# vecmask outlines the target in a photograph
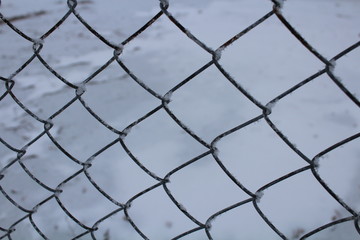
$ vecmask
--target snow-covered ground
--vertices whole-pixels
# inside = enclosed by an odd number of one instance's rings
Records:
[[[56,140],[76,161],[84,162],[96,155],[86,174],[117,203],[124,204],[138,193],[158,183],[133,161],[118,141],[101,152],[97,152],[120,137],[116,133],[98,122],[87,110],[87,106],[114,129],[121,131],[146,114],[161,105],[161,101],[139,86],[115,61],[86,84],[81,102],[77,100],[52,120],[53,126],[49,131]],[[215,213],[249,198],[224,172],[215,160],[215,155],[235,178],[252,193],[274,180],[309,164],[286,145],[265,120],[265,118],[221,138],[216,144],[217,154],[210,154],[170,175],[170,182],[165,184],[173,196],[197,221],[204,223]],[[263,106],[290,88],[323,69],[325,65],[302,45],[279,20],[275,14],[223,50],[219,64]],[[95,188],[83,172],[60,186],[63,181],[84,168],[59,150],[46,134],[27,147],[21,162],[33,175],[51,189],[61,188],[63,192],[40,206],[32,216],[32,221],[48,239],[71,239],[85,231],[61,210],[59,202],[77,219],[88,227],[118,208]],[[325,73],[275,103],[269,118],[276,126],[307,158],[311,159],[330,146],[360,132],[360,108],[344,94]],[[158,95],[162,96],[197,70],[212,60],[212,56],[183,33],[163,14],[158,20],[136,38],[125,45],[120,58],[127,68]],[[217,136],[262,114],[261,110],[235,88],[213,64],[171,94],[168,109],[187,127],[209,145]],[[299,239],[302,235],[330,222],[353,216],[329,195],[308,169],[264,190],[258,206],[270,221],[289,239]],[[360,40],[360,0],[286,0],[281,11],[290,24],[321,54],[329,60]],[[271,0],[170,0],[169,12],[198,39],[214,50],[273,9]],[[163,108],[134,126],[122,141],[141,164],[158,177],[163,178],[174,169],[209,150],[183,130]],[[113,57],[114,50],[102,42],[86,29],[73,14],[64,23],[44,40],[40,55],[55,71],[72,84],[78,85]],[[87,23],[113,44],[120,44],[160,11],[159,0],[79,0],[76,9]],[[40,118],[46,120],[76,96],[75,90],[67,86],[52,74],[35,58],[26,68],[14,77],[13,93],[26,107]],[[129,217],[149,239],[162,240],[171,239],[198,226],[179,210],[161,186],[135,199],[128,210]],[[319,160],[318,174],[335,193],[355,212],[360,212],[360,140],[358,138],[323,155]],[[1,0],[0,13],[7,18],[34,13],[39,15],[12,22],[16,27],[32,38],[37,39],[54,25],[69,9],[65,0],[50,1],[46,0]],[[281,239],[264,221],[250,202],[218,215],[211,223],[210,233],[213,239],[230,240],[247,239]],[[31,117],[7,94],[0,102],[0,138],[16,149],[21,149],[44,131],[44,124]],[[5,176],[0,182],[1,188],[21,207],[29,210],[54,193],[34,182],[17,161],[0,173]],[[22,38],[6,25],[0,24],[0,77],[9,78],[33,54],[32,43]],[[336,61],[334,73],[356,98],[360,95],[360,46]],[[127,239],[142,239],[126,219],[123,210],[100,223],[98,231],[94,232],[95,239]],[[26,215],[0,193],[0,239],[7,239],[5,230]],[[352,220],[327,229],[309,239],[352,240],[360,238]],[[10,239],[42,239],[27,218],[15,225]],[[0,143],[0,170],[17,158],[16,153]],[[203,229],[180,239],[209,239]],[[5,81],[0,80],[0,96],[6,92]],[[92,239],[89,233],[78,239]]]

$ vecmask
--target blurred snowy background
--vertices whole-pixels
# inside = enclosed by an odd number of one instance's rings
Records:
[[[171,174],[166,187],[182,208],[202,225],[217,212],[252,198],[234,183],[219,166],[215,156],[233,176],[252,193],[274,180],[309,165],[280,138],[263,118],[218,140],[215,154],[209,154],[209,147],[217,136],[263,114],[262,110],[232,85],[214,64],[172,93],[167,109],[205,143],[200,143],[180,127],[161,106],[162,101],[141,87],[114,61],[77,91],[82,101],[76,100],[59,114],[54,114],[76,97],[76,91],[61,81],[35,57],[28,66],[16,74],[23,64],[34,55],[33,42],[24,39],[0,19],[0,139],[0,191],[0,239],[74,239],[135,239],[143,239],[130,224],[121,207],[137,194],[159,183],[136,164],[126,150],[156,177],[163,178],[174,169],[202,154],[206,156]],[[321,156],[317,173],[329,187],[353,212],[346,210],[327,192],[314,176],[310,168],[266,189],[257,205],[272,224],[288,239],[299,239],[305,234],[328,223],[342,219],[349,220],[320,232],[308,239],[360,240],[353,218],[360,210],[360,139],[355,139]],[[305,48],[274,14],[222,51],[219,63],[235,80],[263,106],[295,85],[325,69],[326,65]],[[53,32],[42,41],[37,40],[61,19],[69,8],[66,0],[1,0],[0,14],[42,47],[39,53],[49,66],[71,85],[78,86],[114,56],[114,50],[96,37],[72,14]],[[360,132],[360,108],[324,73],[280,100],[273,107],[269,119],[309,161],[329,147]],[[132,41],[125,43],[119,60],[157,96],[162,96],[211,60],[213,56],[191,40],[164,14]],[[328,61],[360,40],[360,0],[289,0],[284,2],[281,11],[286,20]],[[206,46],[213,51],[272,10],[274,4],[269,0],[169,0],[169,13]],[[121,44],[160,11],[159,0],[78,0],[75,9],[92,28],[111,43]],[[134,199],[126,214],[147,238],[158,240],[171,239],[198,226],[181,212],[168,196],[162,185]],[[229,240],[282,239],[263,221],[250,200],[212,219],[209,233],[214,239]],[[335,61],[334,74],[358,101],[360,94],[360,46]],[[121,146],[116,130],[121,131],[154,109],[159,110],[130,129]],[[62,150],[45,133],[44,124],[25,112],[25,107],[41,120],[53,119],[49,134]],[[209,239],[204,228],[180,238],[195,240]],[[115,214],[96,225],[99,229],[91,235],[87,230],[104,217],[116,210],[120,210]],[[91,115],[85,105],[109,126],[104,126]],[[81,226],[65,213],[64,209],[80,222]],[[92,161],[91,167],[82,167],[85,161]],[[24,156],[17,155],[20,149],[27,150]],[[89,180],[106,193],[107,199]],[[55,188],[64,191],[54,197]],[[42,186],[28,175],[41,181]],[[15,97],[24,105],[16,104]],[[10,78],[16,83],[11,87]]]

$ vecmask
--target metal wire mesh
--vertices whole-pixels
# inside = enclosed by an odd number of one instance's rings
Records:
[[[349,102],[359,108],[360,104],[358,98],[348,90],[334,73],[335,65],[337,61],[360,46],[360,41],[353,44],[330,59],[323,56],[308,42],[297,31],[282,14],[282,1],[272,0],[273,8],[265,15],[225,42],[214,51],[185,28],[169,10],[171,3],[166,0],[160,0],[160,10],[143,26],[136,31],[120,44],[113,43],[93,28],[81,15],[77,10],[78,0],[67,0],[68,10],[58,22],[37,39],[32,38],[16,27],[17,18],[8,18],[0,13],[1,20],[17,34],[33,45],[33,55],[22,64],[14,73],[7,77],[1,76],[1,84],[5,86],[5,90],[0,97],[0,101],[10,98],[16,104],[29,116],[43,125],[44,130],[35,137],[31,139],[21,148],[14,147],[4,138],[0,138],[0,143],[17,156],[6,164],[0,171],[0,190],[2,195],[14,206],[24,214],[21,218],[12,220],[10,227],[0,226],[0,239],[12,239],[13,235],[23,222],[29,221],[33,229],[44,239],[49,239],[33,220],[33,216],[49,202],[55,200],[59,206],[69,218],[77,224],[83,231],[72,239],[78,239],[89,237],[96,239],[96,232],[101,223],[121,212],[125,215],[125,219],[142,239],[149,239],[134,219],[130,211],[135,200],[155,190],[162,189],[181,213],[194,223],[196,227],[188,230],[171,239],[179,239],[185,238],[196,232],[204,231],[208,239],[213,239],[211,231],[211,224],[216,217],[245,205],[252,205],[258,214],[269,227],[282,239],[290,239],[271,220],[263,211],[259,203],[266,190],[303,172],[311,172],[313,178],[317,180],[328,193],[328,197],[334,199],[345,209],[350,213],[350,217],[338,218],[322,226],[318,226],[309,232],[298,231],[298,238],[305,239],[344,222],[352,222],[356,231],[360,234],[359,213],[345,202],[322,178],[318,171],[320,159],[325,155],[359,138],[360,133],[354,134],[319,152],[316,156],[310,157],[303,153],[270,118],[272,111],[276,104],[285,100],[287,96],[297,91],[325,74],[338,87],[338,91],[347,96]],[[283,92],[264,105],[242,86],[240,81],[232,77],[230,72],[220,64],[223,51],[246,34],[274,16],[278,18],[288,31],[292,35],[316,58],[324,64],[324,68]],[[162,16],[166,16],[178,29],[185,36],[210,55],[212,59],[181,82],[169,89],[165,95],[158,93],[139,78],[121,59],[123,49],[143,32],[154,24]],[[216,68],[238,92],[252,102],[262,113],[226,131],[209,141],[199,136],[171,110],[172,94],[178,91],[211,66]],[[230,135],[258,122],[263,119],[285,144],[304,161],[305,166],[300,168],[263,185],[255,192],[251,190],[232,174],[232,170],[227,167],[218,153],[217,144]],[[171,170],[162,176],[149,170],[141,158],[137,158],[127,145],[127,140],[130,130],[161,110],[165,110],[169,117],[190,136],[208,150]],[[100,117],[95,110],[90,107],[82,96],[87,91],[86,86],[91,83],[94,78],[112,63],[117,63],[131,78],[135,82],[149,93],[158,101],[158,106],[137,119],[123,129],[117,129]],[[246,194],[248,198],[214,213],[205,221],[201,221],[195,218],[172,193],[168,186],[174,174],[181,174],[185,169],[192,168],[194,164],[205,157],[211,157],[231,181]],[[68,20],[69,16],[75,16],[78,21],[102,43],[113,49],[113,56],[101,67],[89,76],[85,76],[81,84],[75,85],[52,68],[44,59],[41,52],[49,37],[53,34]],[[82,161],[73,156],[53,135],[50,130],[57,124],[53,122],[75,103],[80,103],[94,118],[118,137],[94,152],[86,161]],[[90,170],[100,155],[116,144],[124,149],[128,155],[139,168],[157,182],[153,185],[135,194],[125,202],[120,202],[109,195],[94,179]],[[33,59],[38,59],[46,69],[65,85],[74,90],[74,94],[71,99],[58,109],[54,109],[52,114],[46,118],[42,118],[30,110],[13,91],[17,83],[17,75],[29,67]],[[56,188],[49,187],[47,183],[40,180],[24,162],[32,156],[26,152],[28,148],[44,138],[50,139],[56,147],[60,151],[80,167],[78,171],[70,174],[58,184]],[[66,207],[61,197],[64,192],[64,186],[80,175],[85,175],[87,179],[98,191],[107,200],[116,208],[112,212],[105,212],[92,226],[76,218],[72,211]],[[16,164],[20,165],[24,172],[38,185],[51,194],[31,207],[24,207],[7,192],[3,182],[7,177],[7,170]],[[105,232],[102,239],[109,239],[109,232]],[[33,190],[30,194],[38,194]],[[36,15],[44,14],[39,11]],[[26,18],[32,16],[22,16]]]

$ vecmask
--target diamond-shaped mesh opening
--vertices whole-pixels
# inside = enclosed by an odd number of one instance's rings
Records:
[[[322,75],[291,94],[286,96],[286,99],[279,101],[273,108],[270,118],[274,123],[288,138],[294,144],[310,158],[314,156],[322,150],[338,142],[359,132],[360,111],[358,111],[358,107],[352,102],[348,98],[326,75]],[[311,104],[307,105],[306,102],[312,102],[318,104]],[[302,129],[302,132],[297,131],[298,127]],[[286,123],[291,122],[291,125]]]
[[[37,239],[41,238],[41,235],[33,228],[29,218],[26,218],[26,219],[20,222],[14,226],[12,227],[16,228],[16,231],[12,232],[9,236],[13,239]],[[0,235],[1,237],[1,233]]]
[[[192,164],[191,167],[186,167],[182,169],[170,176],[170,182],[167,186],[171,193],[175,198],[178,201],[185,207],[190,214],[201,222],[205,222],[214,213],[243,200],[247,199],[249,197],[229,179],[211,156],[207,156]],[[200,170],[199,169],[205,173],[201,178],[194,174]],[[210,187],[213,191],[207,191]]]
[[[85,21],[88,24],[100,34],[107,39],[113,42],[120,42],[125,40],[153,17],[159,11],[158,8],[159,5],[157,1],[131,0],[123,0],[121,4],[114,4],[114,2],[110,0],[104,0],[100,2],[96,1],[78,1],[78,5],[76,9],[80,15]],[[98,19],[104,19],[108,24],[104,25],[103,22]],[[93,18],[94,14],[98,17]]]
[[[150,94],[129,77],[117,63],[112,63],[102,72],[90,81],[86,86],[86,93],[82,96],[88,105],[98,116],[112,127],[120,131],[139,119],[147,112],[149,112],[160,105],[161,101]],[[101,104],[97,99],[102,99]],[[114,91],[109,91],[109,89],[114,89]]]
[[[231,75],[233,78],[258,100],[265,104],[280,94],[308,77],[323,67],[323,64],[304,48],[304,46],[296,40],[293,36],[288,34],[288,31],[274,15],[266,21],[255,28],[225,49],[219,62]],[[234,62],[233,58],[238,58],[240,62]],[[258,39],[263,39],[263,42],[255,41]],[[278,69],[273,72],[272,69]]]
[[[63,142],[73,141],[75,143],[68,146],[63,150],[78,160],[84,161],[88,158],[95,152],[101,149],[105,145],[111,142],[119,136],[108,129],[93,117],[79,101],[76,101],[62,112],[62,114],[53,119],[53,121],[55,128],[49,131],[57,144],[63,145]],[[79,145],[75,144],[78,139],[83,139],[80,141],[87,141],[90,145]],[[56,128],[62,130],[55,130]]]
[[[358,146],[359,148],[360,139],[356,139],[352,141],[323,155],[319,159],[319,166],[321,165],[317,171],[320,177],[332,191],[342,199],[352,209],[358,213],[360,210],[360,201],[359,203],[360,196],[356,189],[359,188],[359,184],[352,184],[359,182],[359,177],[357,173],[357,169],[359,168],[359,163],[358,159],[359,155]]]
[[[61,184],[60,188],[63,192],[57,196],[64,209],[71,213],[72,216],[85,226],[89,227],[93,226],[96,222],[102,218],[104,213],[108,214],[115,210],[117,206],[111,203],[108,199],[104,198],[100,192],[91,184],[85,174],[80,174],[69,180]],[[71,200],[74,198],[74,197],[79,200],[75,202]]]
[[[68,158],[63,152],[59,150],[56,146],[47,136],[43,136],[43,137],[30,146],[26,150],[26,155],[22,158],[22,162],[27,169],[40,181],[46,183],[47,186],[54,189],[63,181],[73,174],[78,171],[81,167],[73,161]],[[48,179],[48,175],[52,176],[51,180]]]
[[[50,5],[48,5],[46,0],[35,0],[30,2],[26,1],[24,2],[2,1],[1,12],[7,20],[8,20],[25,34],[31,37],[35,38],[39,38],[48,31],[64,16],[67,11],[66,4],[65,2],[60,2]]]
[[[75,16],[70,15],[64,22],[59,29],[50,34],[43,42],[43,47],[39,53],[40,55],[53,70],[68,81],[75,84],[84,80],[109,60],[113,55],[113,49],[108,46],[91,33]]]
[[[299,156],[286,145],[266,123],[264,119],[259,121],[221,139],[217,145],[219,152],[218,157],[226,167],[245,187],[254,192],[265,184],[301,167],[306,165],[306,162],[302,160]]]
[[[16,163],[10,167],[6,170],[6,174],[2,180],[2,189],[11,200],[15,202],[18,207],[22,210],[31,211],[40,202],[47,197],[51,195],[51,192],[44,188],[40,185],[32,178],[25,171],[21,165]],[[36,191],[37,195],[30,194],[31,191]],[[26,154],[24,157],[26,162]]]
[[[332,57],[358,40],[358,32],[354,30],[357,24],[353,20],[352,14],[355,10],[355,6],[350,7],[343,4],[343,2],[315,2],[311,5],[305,4],[301,6],[294,1],[288,1],[284,6],[282,12],[291,25],[318,50],[327,57]],[[338,29],[347,29],[339,35],[338,33]],[[304,12],[306,12],[306,18],[304,18]]]
[[[209,46],[215,49],[231,38],[236,34],[244,29],[270,11],[272,5],[270,1],[248,0],[244,0],[242,1],[224,1],[220,2],[214,1],[205,2],[201,1],[175,1],[170,5],[169,10],[173,15],[199,39]],[[228,24],[234,20],[235,18],[236,24]]]
[[[215,239],[221,238],[228,239],[267,239],[265,238],[280,240],[281,238],[274,233],[271,228],[267,225],[254,209],[252,202],[251,202],[240,205],[234,208],[230,208],[230,210],[216,217],[211,223],[211,228],[210,232],[211,236]],[[232,219],[236,219],[236,221],[232,221]]]
[[[96,185],[108,195],[112,199],[113,199],[119,203],[125,204],[130,199],[138,193],[148,188],[157,183],[157,182],[144,172],[127,154],[122,148],[119,142],[116,143],[94,158],[92,162],[92,167],[87,170],[88,174]],[[106,167],[110,165],[114,167]],[[106,175],[106,178],[102,177]]]
[[[163,177],[170,171],[206,151],[204,147],[190,136],[182,129],[166,114],[164,110],[160,110],[148,118],[131,129],[131,131],[125,139],[125,143],[133,155],[151,171],[161,177]],[[166,149],[166,151],[162,151],[162,149]],[[145,131],[148,134],[144,134]]]
[[[167,107],[176,115],[176,117],[198,135],[207,141],[211,141],[217,136],[229,129],[241,124],[261,114],[261,110],[259,109],[235,88],[221,73],[216,67],[211,66],[197,76],[191,81],[172,93],[171,100]]]
[[[32,116],[24,112],[21,106],[19,106],[9,94],[4,98],[3,98],[0,104],[0,108],[2,113],[0,120],[1,138],[9,145],[13,148],[21,149],[24,145],[36,136],[42,132],[43,128],[42,124],[38,121]],[[1,157],[5,157],[4,155]]]
[[[44,203],[40,206],[35,214],[33,214],[33,220],[35,224],[41,233],[45,236],[50,239],[61,239],[63,238],[70,239],[80,235],[87,231],[77,223],[63,211],[58,202],[53,198]],[[53,214],[49,214],[50,211]]]
[[[33,54],[32,46],[33,44],[20,36],[9,27],[3,24],[4,25],[0,25],[0,34],[3,35],[2,40],[7,43],[6,46],[8,50],[0,53],[1,62],[0,69],[0,76],[4,77],[8,77],[21,67],[23,63],[29,59]]]
[[[211,55],[199,47],[174,25],[165,15],[158,20],[135,39],[125,46],[123,54],[120,57],[129,70],[133,72],[139,79],[145,83],[152,89],[160,94],[164,94],[168,91],[211,60]],[[178,39],[175,43],[166,39]],[[167,72],[171,69],[172,74],[168,76]],[[161,43],[158,38],[159,34],[161,34]],[[140,62],[141,69],[138,67]],[[140,56],[147,56],[145,57],[138,57]]]
[[[15,85],[11,90],[19,101],[28,109],[42,119],[46,119],[48,118],[73,98],[73,91],[69,88],[65,88],[67,85],[55,76],[43,66],[39,60],[35,58],[29,65],[14,77]]]
[[[99,230],[94,233],[95,238],[98,239],[103,239],[107,237],[110,239],[130,239],[139,240],[143,239],[135,230],[128,220],[126,216],[123,211],[114,211],[114,214],[110,216],[103,221],[98,225]]]
[[[9,229],[13,223],[14,223],[21,219],[27,215],[28,214],[18,208],[13,204],[2,194],[0,196],[0,204],[1,202],[0,208],[1,212],[0,219],[0,228],[5,229]]]
[[[131,221],[135,223],[139,230],[141,229],[142,234],[151,239],[160,239],[164,238],[169,239],[173,238],[188,230],[191,230],[197,226],[188,218],[172,203],[161,187],[158,187],[143,195],[133,201],[128,211],[129,216]]]
[[[291,177],[266,189],[258,205],[261,210],[274,225],[289,239],[298,239],[308,232],[315,229],[313,226],[322,226],[332,221],[332,218],[339,205],[335,200],[328,196],[328,194],[316,180],[309,170]],[[298,234],[294,234],[294,230],[298,230],[300,231]]]

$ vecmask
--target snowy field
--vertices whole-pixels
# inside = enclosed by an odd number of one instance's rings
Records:
[[[0,13],[34,41],[40,56],[68,85],[52,74],[36,56],[21,72],[16,71],[34,55],[33,43],[17,34],[0,20],[0,239],[33,240],[43,239],[60,240],[67,239],[134,240],[142,239],[161,240],[172,239],[190,230],[204,227],[178,239],[189,240],[216,239],[221,240],[252,240],[301,239],[303,235],[331,222],[345,220],[308,238],[312,240],[360,240],[359,221],[353,221],[360,210],[360,111],[359,107],[360,85],[360,46],[333,61],[329,71],[348,89],[353,101],[339,88],[326,72],[326,64],[304,47],[274,14],[223,50],[217,62],[233,80],[256,100],[257,106],[236,88],[214,63],[177,89],[172,88],[213,60],[213,55],[192,41],[164,14],[138,36],[129,42],[125,40],[161,11],[158,0],[79,0],[75,9],[90,26],[112,45],[124,44],[119,60],[147,89],[142,88],[114,59],[104,70],[89,78],[114,56],[114,50],[88,31],[73,14],[43,41],[39,39],[62,18],[69,8],[66,0],[1,0]],[[309,44],[328,61],[360,41],[360,0],[286,0],[280,12]],[[272,10],[274,4],[269,0],[169,0],[168,12],[212,52]],[[272,104],[272,100],[319,71],[320,75]],[[342,202],[343,206],[324,189],[315,176],[321,179]],[[303,171],[263,189],[269,183],[299,169]],[[354,140],[328,151],[322,151],[354,135]],[[270,121],[284,136],[296,152],[269,126]],[[260,215],[256,207],[281,234],[276,234]],[[251,120],[255,121],[232,132],[227,132]],[[265,120],[262,106],[272,111]],[[159,183],[166,177],[170,180],[164,186]],[[219,211],[235,206],[214,218]],[[138,234],[131,224],[136,225],[143,235]],[[179,125],[185,125],[194,138]],[[91,235],[87,229],[98,227]],[[150,187],[149,192],[135,196]],[[93,111],[103,124],[88,111]],[[314,158],[318,168],[312,168]],[[120,131],[128,134],[119,138]],[[138,122],[150,112],[154,113]],[[170,192],[177,205],[169,197]]]

